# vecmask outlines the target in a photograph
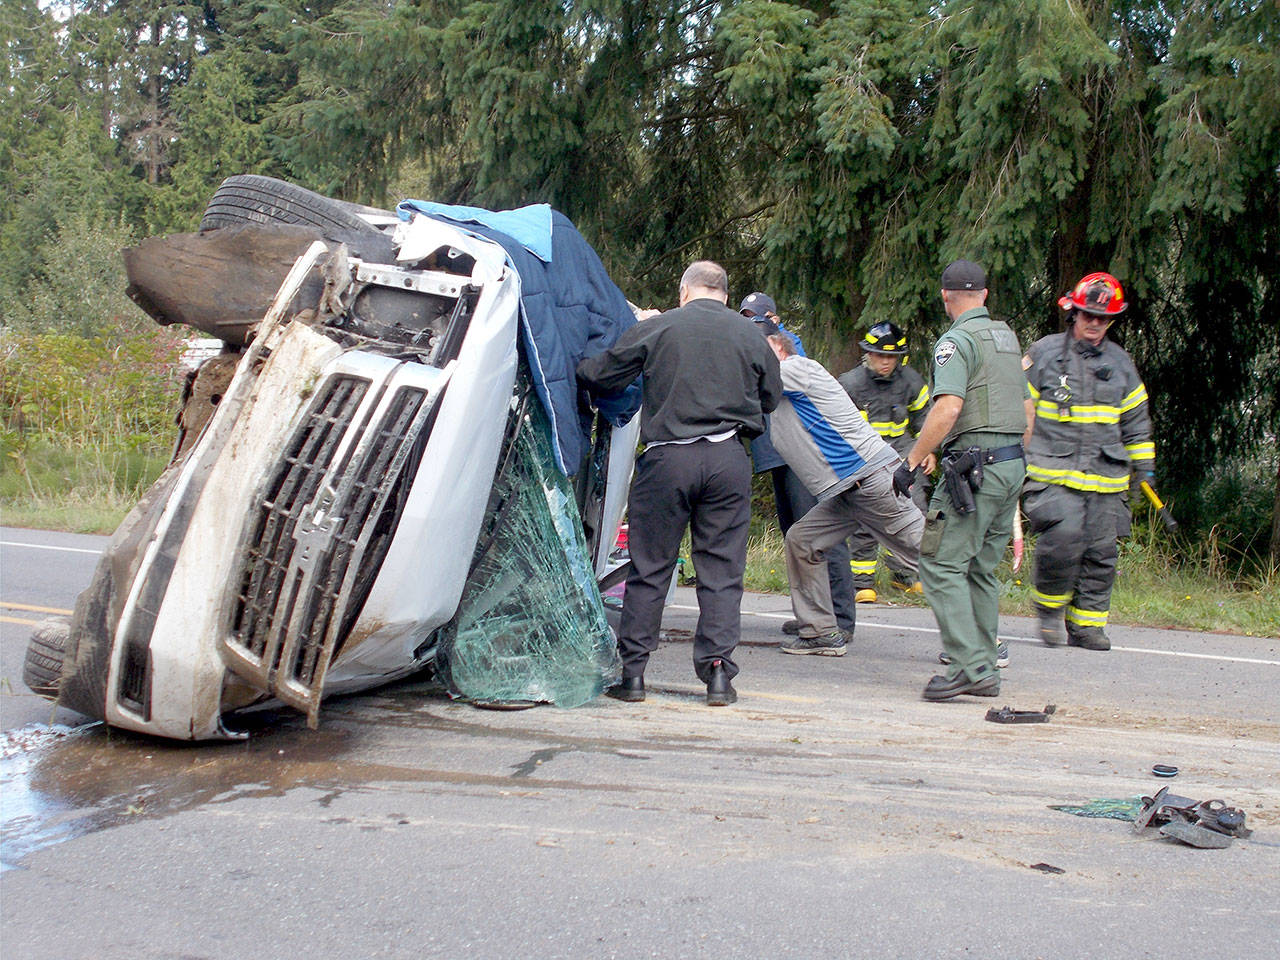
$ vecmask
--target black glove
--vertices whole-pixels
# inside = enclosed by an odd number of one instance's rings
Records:
[[[894,473],[892,481],[893,488],[896,494],[901,497],[910,497],[910,491],[917,479],[920,472],[920,467],[910,468],[905,460]]]

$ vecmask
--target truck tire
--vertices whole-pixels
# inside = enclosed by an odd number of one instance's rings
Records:
[[[50,619],[38,624],[29,641],[24,661],[23,680],[27,687],[35,693],[55,701],[58,696],[67,641],[69,636],[69,623],[64,619]]]
[[[200,225],[201,232],[242,223],[280,223],[312,226],[320,230],[325,237],[346,243],[357,256],[383,263],[394,262],[394,251],[390,237],[371,225],[355,212],[359,207],[333,200],[291,183],[260,175],[237,175],[225,179],[210,200]]]

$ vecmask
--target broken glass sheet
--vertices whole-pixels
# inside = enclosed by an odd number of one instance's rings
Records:
[[[549,420],[534,396],[523,365],[500,461],[472,565],[453,624],[441,631],[437,653],[438,672],[453,694],[480,703],[550,702],[568,708],[592,700],[620,673],[615,641],[607,624],[572,487],[556,466]]]
[[[1135,798],[1095,799],[1083,805],[1050,805],[1048,808],[1081,817],[1114,819],[1131,822],[1135,820],[1143,807],[1143,797],[1133,797]]]

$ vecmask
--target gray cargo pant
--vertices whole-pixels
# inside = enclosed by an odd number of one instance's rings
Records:
[[[786,536],[785,549],[793,610],[800,623],[800,637],[814,637],[829,634],[837,630],[826,567],[825,551],[851,535],[867,529],[909,572],[915,573],[919,559],[919,548],[925,518],[909,499],[897,497],[891,485],[895,463],[871,471],[853,487],[822,500],[791,527]]]

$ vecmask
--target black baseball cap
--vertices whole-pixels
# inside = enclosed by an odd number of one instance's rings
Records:
[[[753,292],[743,299],[740,305],[739,312],[753,318],[771,314],[777,315],[777,307],[775,301],[764,292]]]
[[[972,261],[961,259],[953,262],[946,267],[942,274],[941,283],[941,288],[945,290],[981,290],[987,287],[987,279],[984,269],[978,264]]]

